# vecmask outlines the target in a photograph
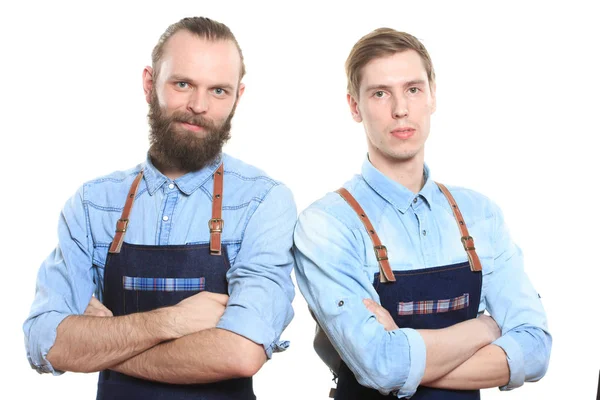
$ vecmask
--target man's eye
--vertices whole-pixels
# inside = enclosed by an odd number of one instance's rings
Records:
[[[375,97],[379,97],[380,98],[384,96],[384,92],[382,91],[377,91],[374,93]]]
[[[420,89],[415,87],[411,87],[410,89],[409,87],[409,91],[411,94],[415,94],[419,92],[420,90]]]
[[[225,94],[225,90],[221,88],[215,88],[214,91],[215,94],[220,95],[221,95]]]
[[[189,86],[187,82],[177,82],[177,87],[182,89],[186,89]]]

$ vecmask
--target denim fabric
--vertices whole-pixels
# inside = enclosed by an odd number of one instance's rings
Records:
[[[223,153],[215,162],[199,171],[189,173],[172,181],[159,172],[149,160],[129,170],[117,172],[84,184],[63,208],[58,225],[58,246],[42,264],[38,274],[35,298],[29,315],[23,326],[28,358],[32,366],[40,372],[62,373],[54,370],[45,357],[56,339],[56,327],[68,315],[84,313],[93,293],[102,301],[104,268],[108,250],[130,186],[137,173],[144,168],[144,177],[138,190],[125,239],[129,244],[157,245],[205,244],[209,242],[208,221],[211,217],[213,182],[212,176],[222,159],[225,170],[224,177],[222,245],[226,247],[231,267],[227,274],[230,300],[218,327],[232,331],[264,346],[267,356],[286,348],[288,344],[279,342],[280,334],[293,318],[292,302],[295,290],[290,275],[293,265],[292,236],[297,214],[291,191],[284,185],[270,178],[264,172]]]

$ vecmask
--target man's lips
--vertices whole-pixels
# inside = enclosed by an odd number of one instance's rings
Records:
[[[396,137],[400,139],[407,139],[414,135],[414,134],[416,130],[413,128],[399,128],[391,131],[391,134],[395,137]]]
[[[201,126],[197,125],[186,122],[179,122],[183,127],[189,130],[196,132],[198,132],[205,129]]]

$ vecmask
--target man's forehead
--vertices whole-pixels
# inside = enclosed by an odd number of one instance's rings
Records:
[[[232,79],[238,80],[241,66],[240,55],[234,42],[230,40],[212,40],[201,37],[188,31],[183,30],[174,34],[165,44],[163,56],[161,58],[161,69],[165,67],[169,70],[169,74],[175,73],[179,74],[194,73],[194,71],[199,71],[210,72],[221,77],[226,77],[231,75]]]
[[[399,84],[421,80],[427,81],[427,73],[423,61],[418,53],[412,49],[372,59],[362,68],[361,79],[361,87],[371,86],[375,84],[390,85]]]

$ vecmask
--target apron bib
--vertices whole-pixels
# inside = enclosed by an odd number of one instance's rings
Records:
[[[210,243],[205,245],[178,245],[156,246],[127,244],[123,242],[129,219],[128,219],[143,172],[139,173],[131,186],[121,219],[117,223],[117,229],[106,260],[104,279],[104,304],[117,316],[149,311],[162,307],[172,306],[190,296],[205,290],[228,295],[226,274],[230,266],[226,248],[221,248],[221,235],[223,224],[221,213],[223,181],[223,164],[214,174],[213,207],[212,219],[208,222],[211,235]],[[251,378],[235,379],[206,384],[174,385],[140,379],[109,370],[100,371],[98,386],[97,400],[135,399],[154,400],[162,399],[243,400],[255,400]]]

